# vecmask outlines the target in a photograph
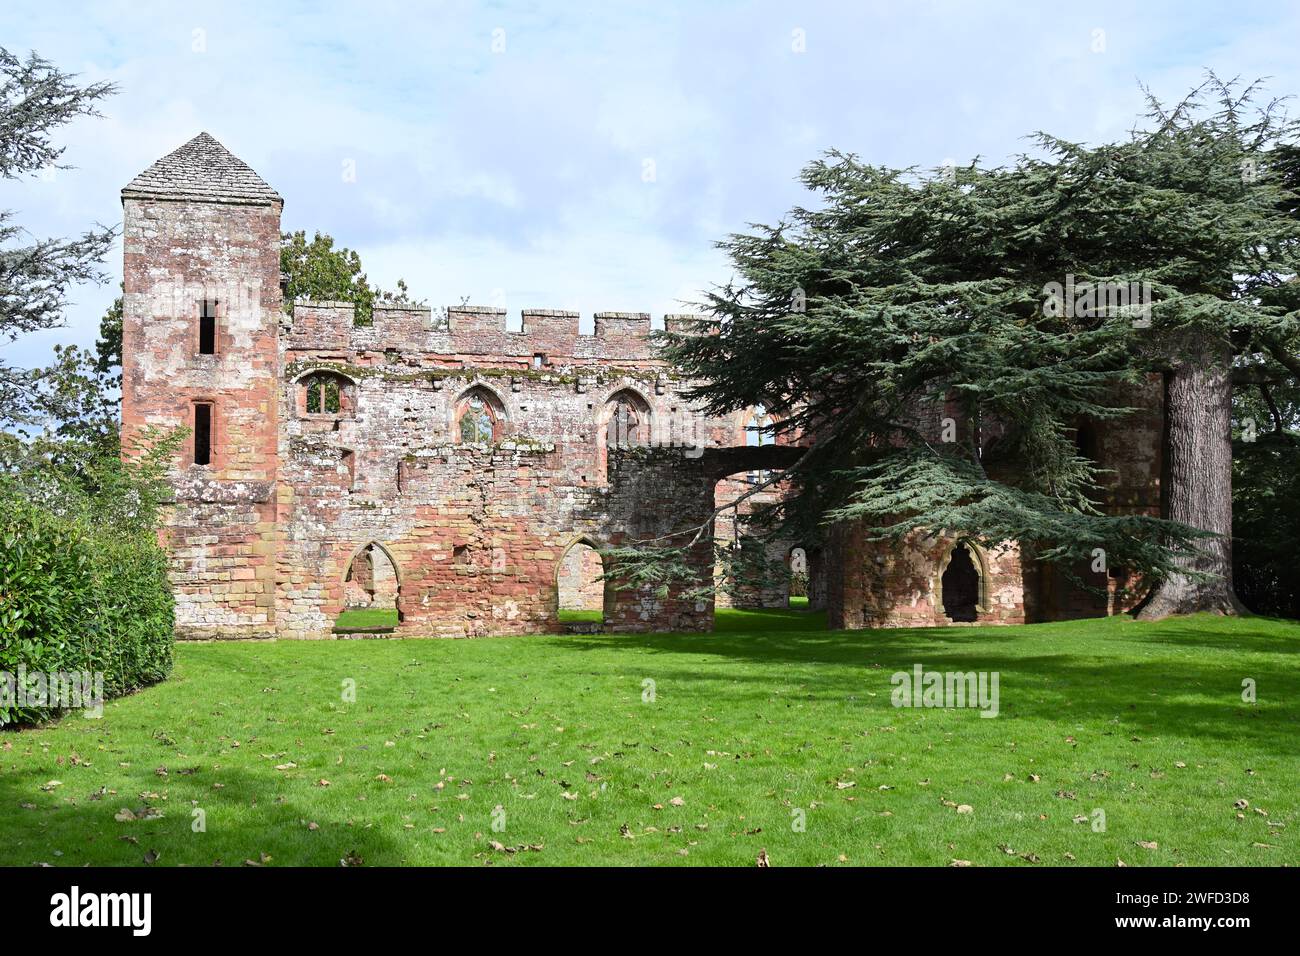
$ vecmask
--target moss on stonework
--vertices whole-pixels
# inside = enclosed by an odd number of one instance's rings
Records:
[[[653,460],[667,461],[679,458],[683,449],[679,447],[656,447],[640,445],[625,445],[613,447],[612,451],[620,460],[642,462],[647,462]]]
[[[401,460],[406,463],[416,464],[442,458],[450,458],[459,454],[468,453],[479,456],[495,457],[516,454],[548,454],[556,450],[555,443],[524,436],[516,436],[504,440],[491,446],[477,443],[465,444],[442,444],[415,449],[405,454]]]
[[[516,379],[535,383],[573,386],[584,380],[600,380],[607,382],[619,379],[629,379],[651,389],[659,381],[661,371],[610,366],[581,366],[569,374],[526,368],[502,367],[469,367],[458,369],[421,369],[408,372],[397,372],[383,366],[364,366],[334,361],[295,361],[285,367],[285,379],[291,382],[307,371],[330,371],[358,380],[379,377],[385,381],[404,382],[462,380],[468,383],[477,378],[500,379]]]

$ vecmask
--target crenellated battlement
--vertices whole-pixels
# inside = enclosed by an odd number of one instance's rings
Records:
[[[649,312],[595,312],[593,333],[583,333],[580,328],[580,313],[568,310],[522,309],[520,330],[509,329],[507,309],[490,306],[456,305],[438,309],[403,304],[375,303],[369,323],[357,325],[355,306],[347,302],[303,302],[294,304],[293,315],[285,331],[284,346],[290,350],[398,351],[432,353],[451,358],[495,356],[531,362],[539,355],[549,365],[569,359],[584,362],[658,362]],[[686,314],[664,315],[664,329],[680,332],[698,331],[714,324],[705,317]]]

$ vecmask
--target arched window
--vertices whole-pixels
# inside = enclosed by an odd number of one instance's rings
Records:
[[[610,396],[601,409],[596,420],[597,432],[595,444],[597,452],[596,461],[598,480],[602,483],[609,481],[609,449],[650,445],[652,436],[652,419],[650,405],[633,389],[623,389]]]
[[[745,426],[745,442],[747,446],[754,447],[771,445],[775,444],[775,436],[772,430],[773,419],[768,415],[762,405],[755,407]]]
[[[639,401],[632,393],[623,392],[614,396],[610,401],[609,417],[606,426],[606,446],[623,447],[646,444],[648,439],[649,417],[643,410],[644,403]]]
[[[497,404],[485,390],[477,388],[470,391],[458,402],[456,412],[456,433],[463,444],[493,444],[499,433],[501,414]]]
[[[344,377],[330,372],[323,371],[311,373],[299,380],[302,397],[302,411],[308,415],[330,415],[334,416],[350,414],[352,407],[352,383]]]
[[[760,405],[755,407],[745,423],[745,442],[748,447],[769,446],[775,444],[775,436],[772,430],[773,419],[766,412],[764,407]],[[750,472],[745,479],[752,484],[760,484],[768,480],[770,473],[766,470]]]

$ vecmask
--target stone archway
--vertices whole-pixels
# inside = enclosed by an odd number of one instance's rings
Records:
[[[593,541],[584,536],[574,540],[565,549],[556,565],[555,589],[557,614],[560,622],[571,629],[575,626],[598,627],[604,623],[609,599],[603,558]]]
[[[977,620],[981,604],[982,576],[977,556],[966,542],[958,542],[949,553],[947,564],[940,577],[942,607],[946,616],[954,622],[969,623]]]
[[[370,541],[353,552],[345,567],[342,585],[343,622],[358,618],[358,611],[365,627],[395,627],[404,617],[402,605],[402,576],[396,559],[384,545],[376,541]]]

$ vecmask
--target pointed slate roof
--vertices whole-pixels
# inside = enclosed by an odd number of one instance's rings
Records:
[[[282,203],[281,197],[245,163],[236,157],[212,136],[203,132],[179,148],[160,159],[132,180],[122,191],[123,198],[143,198],[260,205]]]

